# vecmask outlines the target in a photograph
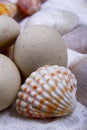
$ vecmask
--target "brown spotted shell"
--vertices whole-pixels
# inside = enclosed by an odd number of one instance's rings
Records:
[[[40,118],[53,117],[57,117],[66,115],[70,113],[75,109],[76,103],[76,96],[77,82],[75,78],[74,74],[72,74],[70,70],[66,69],[66,68],[55,65],[53,66],[48,66],[42,67],[38,69],[30,75],[30,77],[26,79],[25,83],[21,86],[21,90],[19,91],[17,95],[16,106],[17,111],[22,115],[26,116],[30,118]]]

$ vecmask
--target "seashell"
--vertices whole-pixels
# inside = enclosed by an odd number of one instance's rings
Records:
[[[70,49],[67,49],[68,55],[68,63],[67,65],[68,69],[70,65],[71,67],[71,65],[75,60],[80,58],[84,56],[84,54],[74,51]]]
[[[78,84],[77,97],[79,101],[83,104],[87,106],[87,55],[82,55],[78,58],[75,58],[71,63],[69,66],[69,68],[75,75],[77,79]]]
[[[63,36],[65,42],[68,48],[72,49],[73,50],[77,51],[81,53],[87,53],[87,25],[81,25],[79,26],[75,29],[68,33]]]
[[[57,10],[58,9],[62,9],[73,13],[77,15],[80,19],[82,23],[87,24],[87,0],[72,0],[74,1],[66,0],[67,1],[61,0],[47,0],[43,5],[42,9],[43,8],[49,9],[49,8],[53,10],[56,9]]]
[[[56,28],[56,30],[62,34],[64,34],[68,32],[78,25],[79,23],[80,22],[78,17],[74,14],[67,11],[57,9],[57,10],[48,9],[44,8],[46,9],[40,11],[36,13],[32,16],[31,16],[27,22],[26,26],[25,24],[25,28],[26,28],[31,25],[46,25],[51,26],[55,28]]]
[[[18,0],[8,0],[10,2],[16,4],[18,3]],[[6,1],[8,1],[6,0],[4,0]]]
[[[75,78],[75,77],[71,72],[71,71],[63,67],[62,67],[55,65],[53,66],[48,66],[42,67],[38,69],[30,75],[30,77],[26,79],[25,83],[21,86],[21,90],[18,92],[17,97],[16,104],[16,108],[19,114],[26,116],[30,118],[40,118],[53,117],[57,117],[66,115],[70,113],[72,113],[76,106],[76,97],[77,81]]]
[[[34,13],[39,10],[40,10],[40,6],[41,2],[40,0],[18,0],[18,2],[19,6],[24,13],[28,15],[30,15]]]
[[[11,17],[13,17],[18,13],[18,9],[17,4],[14,4],[5,0],[4,1],[0,1],[0,15],[7,15]]]

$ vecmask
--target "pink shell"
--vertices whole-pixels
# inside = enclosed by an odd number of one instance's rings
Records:
[[[19,6],[24,13],[30,15],[34,13],[40,9],[41,1],[39,0],[18,0],[18,2]]]

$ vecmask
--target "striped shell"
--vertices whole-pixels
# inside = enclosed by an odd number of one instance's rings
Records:
[[[21,90],[18,92],[17,97],[16,104],[16,108],[19,114],[26,116],[30,118],[42,118],[53,117],[57,117],[66,115],[70,113],[75,109],[76,103],[76,96],[77,82],[74,75],[72,74],[70,70],[66,69],[66,68],[55,65],[53,66],[48,66],[42,67],[38,69],[30,75],[30,77],[26,79],[25,83],[21,86]]]
[[[15,4],[8,2],[3,1],[2,3],[0,0],[0,15],[7,15],[11,17],[13,17],[18,13],[18,9],[17,4]]]

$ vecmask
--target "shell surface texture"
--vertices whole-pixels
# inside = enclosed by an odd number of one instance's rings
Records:
[[[7,15],[11,17],[13,17],[18,13],[18,9],[17,4],[14,4],[8,1],[3,1],[5,0],[1,1],[0,2],[0,15]]]
[[[70,32],[64,35],[63,37],[66,44],[68,48],[69,48],[78,52],[82,53],[87,54],[87,25],[81,25],[77,27]]]
[[[57,31],[61,33],[59,34],[63,34],[62,35],[68,32],[74,28],[79,24],[79,20],[78,16],[77,16],[74,14],[70,12],[58,9],[56,10],[55,8],[54,10],[45,8],[44,9],[42,8],[41,10],[30,17],[25,26],[25,28],[26,28],[31,25],[46,25],[51,26],[55,28],[56,28]]]
[[[53,66],[48,66],[48,65],[38,69],[34,72],[26,79],[24,84],[21,86],[21,90],[18,92],[17,97],[16,104],[16,108],[19,114],[26,116],[30,118],[43,118],[54,117],[58,117],[70,114],[71,113],[72,113],[76,106],[76,95],[77,85],[77,81],[75,78],[74,74],[72,74],[72,72],[64,67],[55,65]]]

